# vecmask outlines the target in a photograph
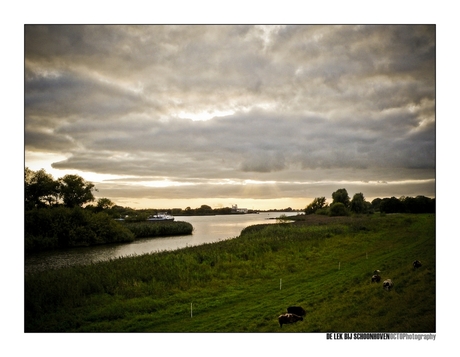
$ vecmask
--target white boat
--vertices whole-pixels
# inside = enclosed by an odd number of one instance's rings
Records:
[[[152,215],[147,218],[147,221],[174,221],[174,217],[166,214],[155,214],[157,215]]]

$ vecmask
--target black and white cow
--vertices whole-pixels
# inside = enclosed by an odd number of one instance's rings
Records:
[[[374,274],[371,279],[371,282],[380,282],[381,279],[380,275],[376,274]]]
[[[383,284],[383,288],[388,291],[390,291],[393,287],[394,284],[393,283],[391,279],[388,279],[384,280]]]
[[[290,313],[279,315],[278,320],[281,328],[283,324],[291,324],[296,322],[300,320],[301,321],[303,321],[303,317],[295,314]]]
[[[305,316],[306,315],[306,311],[300,306],[289,306],[287,309],[287,313],[295,314],[296,315],[301,316]]]
[[[415,260],[413,263],[413,266],[414,268],[418,268],[422,266],[421,262],[419,260]]]

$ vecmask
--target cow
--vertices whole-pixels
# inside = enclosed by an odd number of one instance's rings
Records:
[[[374,274],[371,279],[371,282],[380,282],[381,278],[380,275]]]
[[[418,268],[422,266],[421,262],[419,260],[415,260],[413,263],[413,266],[414,268]]]
[[[281,328],[283,324],[289,324],[294,323],[300,320],[301,321],[303,321],[303,317],[295,314],[290,313],[286,313],[279,316],[278,319],[280,325],[280,329]]]
[[[287,309],[287,313],[295,314],[296,315],[301,316],[305,316],[306,315],[306,311],[300,306],[289,306]]]
[[[373,274],[376,275],[380,275],[380,270],[374,270]]]
[[[391,279],[386,279],[383,283],[383,288],[388,291],[390,291],[393,287],[393,283]]]

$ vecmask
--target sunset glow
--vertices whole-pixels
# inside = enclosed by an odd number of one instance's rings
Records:
[[[33,170],[44,169],[56,179],[68,173],[77,174],[96,185],[96,198],[106,197],[119,205],[135,208],[182,208],[209,205],[214,208],[235,204],[252,209],[292,208],[303,209],[316,197],[325,197],[330,203],[332,192],[345,187],[350,196],[361,191],[366,199],[422,195],[435,197],[436,148],[435,89],[435,25],[91,25],[25,25],[25,166]]]

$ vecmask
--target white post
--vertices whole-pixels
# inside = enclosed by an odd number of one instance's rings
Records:
[[[191,305],[191,319],[193,317],[193,313],[192,302]]]
[[[281,291],[282,283],[282,279],[280,277],[280,289]]]

